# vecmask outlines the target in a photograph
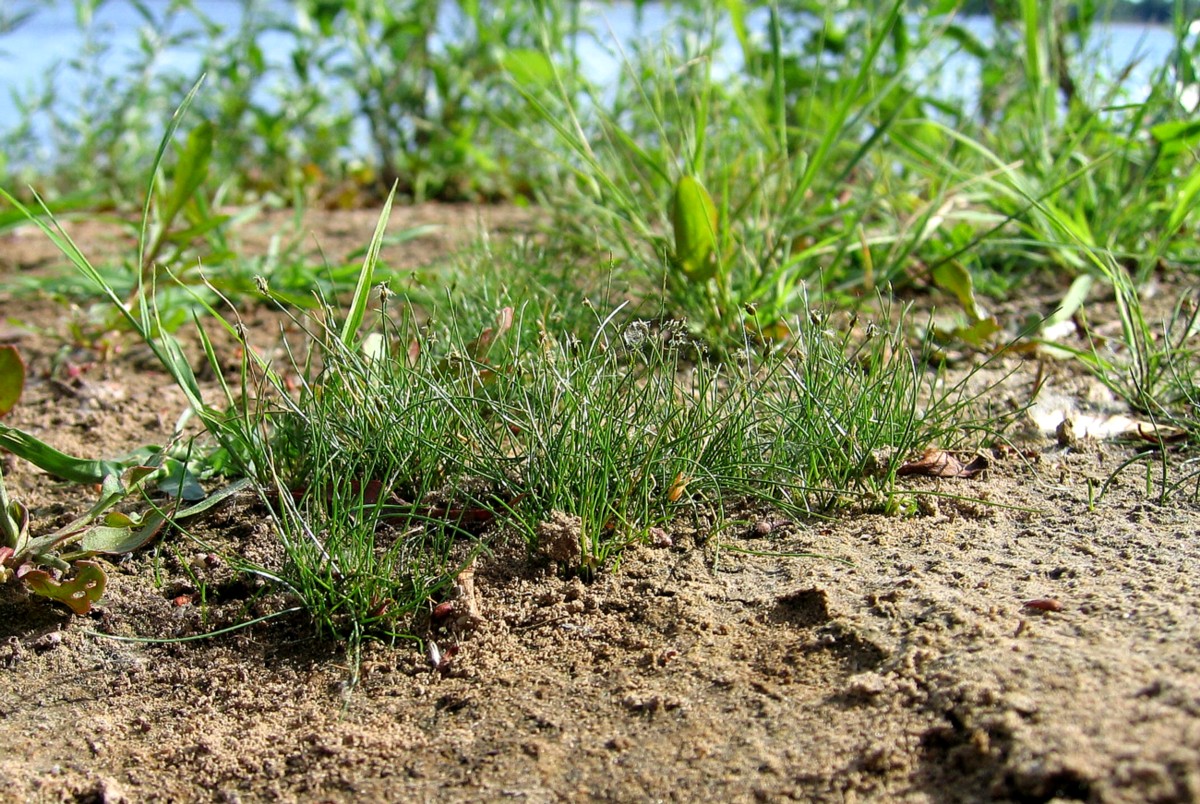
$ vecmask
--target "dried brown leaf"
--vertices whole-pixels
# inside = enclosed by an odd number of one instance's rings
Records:
[[[897,475],[901,476],[912,475],[947,478],[971,478],[988,468],[988,460],[983,455],[976,455],[968,464],[964,464],[950,452],[937,448],[926,449],[918,459],[907,461],[898,468]]]

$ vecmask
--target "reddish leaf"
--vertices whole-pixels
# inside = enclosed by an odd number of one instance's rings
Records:
[[[79,561],[74,564],[76,574],[74,578],[59,581],[44,570],[36,569],[25,572],[22,576],[34,593],[65,603],[76,615],[83,615],[89,612],[92,604],[98,601],[103,595],[106,584],[106,576],[98,563],[86,561]]]
[[[445,601],[434,606],[431,615],[431,621],[437,624],[445,623],[454,613],[455,607],[455,601]]]
[[[467,345],[467,351],[476,362],[484,362],[493,343],[505,334],[511,327],[513,323],[514,311],[513,307],[505,307],[500,312],[497,318],[496,326],[487,328],[473,341]]]

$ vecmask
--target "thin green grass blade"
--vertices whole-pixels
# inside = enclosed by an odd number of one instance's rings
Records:
[[[20,210],[41,230],[82,274],[97,287],[104,296],[122,315],[134,331],[138,333],[176,382],[193,408],[203,418],[207,418],[211,413],[203,401],[198,384],[186,357],[173,337],[166,333],[156,331],[149,307],[143,296],[138,315],[134,314],[82,252],[41,199],[35,194],[44,214],[36,214],[6,191],[0,188],[0,196]]]
[[[384,240],[386,229],[398,184],[394,183],[382,209],[375,231],[365,257],[347,317],[344,321],[340,336],[340,340],[344,346],[350,347],[363,321],[369,296],[373,283],[374,272]]]
[[[151,167],[149,184],[143,206],[139,240],[138,261],[139,270],[144,266],[151,209],[154,196],[154,188],[167,150],[207,75],[203,73],[189,91],[180,105],[174,113],[160,142]],[[138,297],[143,299],[142,279],[139,275]]]

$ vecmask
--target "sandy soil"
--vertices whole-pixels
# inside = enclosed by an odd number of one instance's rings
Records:
[[[849,515],[833,520],[786,522],[767,512],[743,511],[745,525],[708,540],[703,522],[680,523],[670,548],[632,547],[618,567],[585,584],[498,540],[495,555],[478,560],[475,581],[482,622],[471,630],[434,630],[425,616],[413,626],[457,654],[439,670],[413,644],[367,645],[356,686],[342,648],[313,640],[303,620],[274,621],[223,637],[177,644],[118,642],[92,634],[182,637],[241,621],[273,603],[211,553],[177,533],[111,567],[107,598],[87,617],[75,617],[10,585],[0,590],[0,786],[6,799],[36,801],[780,800],[863,801],[1193,801],[1200,798],[1200,509],[1186,490],[1160,505],[1140,467],[1120,474],[1100,502],[1088,502],[1132,448],[1083,440],[1070,447],[1038,434],[1018,448],[992,452],[989,472],[969,480],[910,479],[903,483],[922,502],[916,516]],[[17,343],[30,364],[32,383],[10,421],[69,452],[106,457],[165,439],[184,401],[132,346],[104,362],[63,338],[64,310],[49,301],[1,298],[0,341]],[[65,520],[85,505],[90,491],[59,483],[7,455],[3,469],[11,493],[31,506],[38,529]],[[195,535],[231,553],[267,554],[272,540],[254,499],[240,498],[203,520]],[[54,259],[39,239],[23,231],[0,238],[0,279],[48,270]],[[325,213],[311,222],[325,250],[354,249],[369,240],[374,215]],[[1049,367],[1050,389],[1086,402],[1103,398],[1086,380],[1062,365]],[[429,207],[398,211],[394,226],[439,219],[459,226],[474,211]],[[80,225],[76,230],[93,252],[119,254],[131,244],[103,227]],[[453,228],[394,257],[418,264],[462,241]],[[1028,395],[1038,364],[1014,360],[1004,393]],[[817,552],[846,561],[747,554]],[[498,227],[521,222],[523,214],[500,211]]]

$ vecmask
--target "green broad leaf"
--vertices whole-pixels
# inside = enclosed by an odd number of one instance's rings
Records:
[[[202,500],[206,495],[195,473],[188,464],[176,459],[168,458],[163,462],[157,482],[157,488],[167,495],[189,501]]]
[[[1200,121],[1172,121],[1151,127],[1151,134],[1160,145],[1162,157],[1174,159],[1179,158],[1190,158],[1191,153],[1200,143]]]
[[[943,290],[952,294],[975,323],[981,321],[988,316],[979,304],[974,292],[972,277],[966,267],[956,260],[950,260],[932,268],[932,278],[936,286]]]
[[[1193,121],[1171,121],[1152,126],[1150,130],[1152,137],[1161,144],[1165,145],[1175,143],[1185,146],[1200,142],[1200,120]]]
[[[725,0],[723,4],[729,15],[729,20],[739,43],[743,58],[746,63],[750,63],[754,56],[754,45],[751,40],[746,22],[746,4],[740,0]]]
[[[109,512],[103,518],[104,526],[114,528],[130,528],[140,526],[144,519],[139,513]]]
[[[46,205],[46,209],[35,214],[38,218],[46,216],[65,213],[80,210],[95,210],[101,199],[99,195],[93,192],[86,192],[80,191],[58,199]],[[0,232],[28,222],[27,212],[19,208],[0,209]]]
[[[186,245],[206,235],[210,232],[224,226],[232,220],[233,216],[222,214],[205,217],[194,225],[185,229],[173,230],[165,235],[166,241]],[[214,255],[208,255],[205,260],[210,263],[214,262]],[[233,256],[229,253],[216,255],[221,258],[227,258]]]
[[[340,0],[309,0],[309,3],[302,4],[302,8],[315,20],[321,33],[325,37],[331,37],[334,33],[334,25],[338,17],[348,6]]]
[[[1073,317],[1082,306],[1086,299],[1094,283],[1094,277],[1085,274],[1077,277],[1072,283],[1059,306],[1044,322],[1043,329],[1065,321]]]
[[[144,547],[157,536],[168,519],[166,514],[155,511],[142,516],[113,512],[108,513],[103,520],[104,524],[89,528],[81,539],[80,548],[87,553],[116,555],[129,553]],[[207,512],[236,494],[252,485],[250,479],[242,479],[216,492],[194,505],[170,514],[170,520],[176,522]]]
[[[133,465],[123,470],[120,477],[120,482],[121,486],[126,493],[133,490],[145,480],[158,471],[157,467],[145,465]]]
[[[1188,179],[1177,191],[1176,196],[1167,225],[1167,232],[1175,232],[1180,228],[1197,203],[1197,197],[1200,193],[1200,167],[1196,167],[1192,172]]]
[[[20,430],[0,424],[0,447],[9,451],[50,474],[75,483],[91,484],[102,483],[109,475],[119,475],[125,468],[117,461],[103,461],[79,459],[61,452]]]
[[[895,55],[896,63],[901,64],[908,64],[910,48],[911,46],[908,31],[908,26],[902,24],[894,26],[891,30],[892,44]]]
[[[554,81],[554,68],[548,57],[539,50],[518,48],[504,52],[500,59],[500,65],[516,83],[526,90],[551,86]]]
[[[967,54],[978,59],[986,59],[990,53],[990,48],[965,27],[957,24],[953,24],[946,27],[943,35],[950,40],[960,45]],[[942,7],[956,5],[956,0],[953,2],[943,2],[938,5]],[[948,11],[934,10],[932,14],[948,13]]]
[[[203,500],[185,509],[176,512],[173,516],[173,521],[178,521],[207,512],[240,492],[253,486],[253,481],[249,478],[243,478],[215,492]]]
[[[15,406],[21,395],[24,386],[26,373],[24,364],[15,346],[0,346],[0,416],[4,416]]]
[[[106,576],[98,563],[87,561],[78,561],[73,565],[75,572],[74,578],[59,581],[44,570],[30,570],[22,576],[33,592],[66,605],[77,615],[84,615],[90,611],[92,604],[100,600],[106,587]]]
[[[682,176],[678,182],[673,196],[671,214],[675,239],[675,263],[690,281],[706,281],[715,275],[717,268],[716,259],[718,220],[716,207],[710,195],[701,182],[693,176]]]
[[[174,171],[163,218],[167,222],[172,221],[194,195],[206,179],[212,154],[215,128],[210,121],[203,121],[189,134],[181,151]]]
[[[157,536],[166,520],[157,513],[148,515],[139,527],[103,525],[93,527],[84,534],[80,543],[81,549],[88,553],[116,555],[130,553],[146,545]]]
[[[982,347],[988,344],[995,335],[1001,331],[1001,327],[995,317],[989,317],[977,321],[970,326],[957,328],[953,332],[954,337],[973,347]]]

